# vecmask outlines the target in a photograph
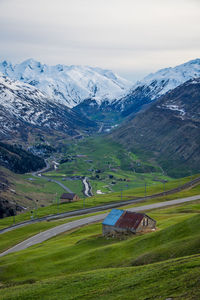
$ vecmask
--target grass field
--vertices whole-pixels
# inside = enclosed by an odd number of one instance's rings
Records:
[[[102,299],[164,299],[168,298],[179,299],[199,299],[200,293],[199,284],[200,268],[200,201],[191,202],[162,209],[153,210],[147,214],[157,220],[157,228],[155,232],[128,237],[122,240],[101,237],[101,224],[95,224],[78,229],[66,234],[62,234],[43,243],[20,252],[11,254],[1,258],[0,269],[1,284],[0,289],[0,299],[93,299],[97,298]]]
[[[31,174],[19,175],[21,174],[16,174],[0,166],[0,171],[3,175],[8,181],[9,188],[1,191],[1,197],[10,201],[15,202],[29,209],[35,208],[36,204],[36,200],[38,200],[38,206],[44,205],[42,206],[51,204],[56,201],[64,191],[60,186],[55,183],[47,181],[47,180],[40,178],[33,177]],[[32,178],[32,180],[29,179]]]
[[[200,259],[198,255],[186,257],[175,259],[165,262],[139,267],[103,269],[96,272],[87,272],[69,275],[64,275],[57,277],[31,283],[24,283],[15,286],[11,285],[6,288],[2,288],[1,292],[0,299],[5,300],[39,300],[47,299],[50,300],[65,299],[69,300],[76,299],[99,299],[104,300],[127,299],[136,300],[157,299],[164,300],[168,298],[183,300],[198,300],[200,297],[199,287],[200,265]]]
[[[88,138],[75,144],[70,145],[67,150],[63,150],[65,156],[68,161],[58,166],[58,169],[47,173],[45,175],[50,177],[60,179],[70,176],[86,176],[88,177],[93,188],[93,193],[96,194],[96,191],[100,189],[101,191],[106,193],[111,192],[115,192],[129,188],[134,188],[144,186],[145,183],[149,185],[155,184],[164,180],[171,181],[170,177],[165,176],[159,166],[154,163],[151,164],[144,161],[134,154],[123,149],[121,145],[115,143],[103,137],[97,137],[93,138]],[[80,192],[80,190],[74,189],[74,192]],[[69,187],[70,189],[70,183],[68,180]]]
[[[33,214],[30,211],[17,215],[14,220],[13,217],[8,217],[0,220],[0,229],[7,227],[12,225],[15,219],[15,223],[19,223],[26,220],[30,220],[33,215],[36,217],[40,217],[48,215],[53,214],[70,211],[78,209],[86,208],[100,205],[112,202],[115,202],[123,200],[127,200],[145,196],[145,192],[144,187],[140,188],[137,188],[109,194],[101,195],[96,195],[93,197],[82,199],[79,201],[73,203],[69,203],[58,205],[59,193],[56,195],[55,193],[54,204],[56,198],[58,203],[44,207],[40,207],[39,203],[37,209],[35,209]],[[198,186],[192,189],[187,190],[179,192],[173,195],[157,198],[153,200],[147,202],[151,203],[179,198],[187,197],[200,194],[200,184]],[[189,181],[197,176],[197,175],[174,180],[169,182],[165,184],[165,191],[169,190],[179,186]],[[146,195],[150,195],[162,192],[163,190],[163,184],[158,184],[151,186],[147,186],[146,191]]]

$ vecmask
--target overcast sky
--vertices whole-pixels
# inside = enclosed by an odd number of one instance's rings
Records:
[[[150,72],[153,72],[163,67],[174,66],[195,58],[200,57],[200,0],[0,0],[0,59],[6,59],[18,63],[28,58],[32,58],[51,65],[59,63],[69,65],[74,64],[96,66],[108,68],[129,79],[139,79]]]

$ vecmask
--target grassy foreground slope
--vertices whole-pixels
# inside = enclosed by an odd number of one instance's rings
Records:
[[[71,300],[74,299],[98,299],[102,300],[129,299],[134,300],[157,299],[164,300],[171,297],[174,299],[197,300],[200,298],[199,280],[200,274],[200,255],[185,257],[151,265],[136,267],[123,268],[103,269],[97,271],[81,273],[58,277],[32,283],[23,283],[17,286],[9,286],[1,289],[0,299],[5,300],[41,300],[46,299],[50,300],[65,299]]]
[[[107,239],[101,236],[101,224],[96,224],[84,227],[67,234],[63,234],[43,243],[20,252],[11,254],[1,258],[0,271],[1,286],[0,293],[0,299],[95,299],[98,295],[99,299],[165,299],[169,297],[176,299],[199,299],[200,251],[200,200],[163,209],[153,210],[147,214],[156,219],[158,228],[156,232],[126,238],[125,240]]]

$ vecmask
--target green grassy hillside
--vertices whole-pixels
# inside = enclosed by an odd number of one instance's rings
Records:
[[[43,243],[20,252],[11,254],[1,258],[0,268],[1,290],[0,299],[56,299],[74,299],[78,298],[85,299],[94,299],[98,294],[101,299],[165,299],[170,296],[176,299],[198,299],[199,289],[200,243],[200,200],[163,209],[153,210],[147,214],[157,220],[157,231],[150,233],[131,236],[123,240],[103,238],[101,234],[101,224],[90,225],[56,237]]]
[[[31,194],[37,186],[35,195],[37,200],[40,194],[49,201],[55,203],[45,207],[41,207],[40,205],[42,201],[39,201],[36,210],[36,206],[34,206],[33,215],[30,210],[22,214],[15,216],[15,222],[18,223],[26,220],[30,220],[32,216],[36,217],[40,217],[48,215],[53,214],[70,211],[78,209],[86,208],[119,201],[123,200],[127,200],[145,196],[145,187],[135,188],[119,192],[103,195],[96,195],[92,197],[79,200],[79,201],[72,203],[59,204],[59,197],[63,191],[59,186],[51,182],[48,182],[43,179],[37,179],[33,182],[28,182],[27,186],[24,181],[20,181],[20,185],[19,189],[22,190],[22,189],[31,195]],[[200,185],[193,188],[178,192],[175,194],[154,199],[150,200],[142,201],[145,203],[151,203],[179,198],[187,197],[200,194]],[[171,181],[165,184],[165,189],[166,191],[180,186],[187,182],[196,177],[197,176],[187,177]],[[163,184],[157,184],[150,186],[147,185],[146,190],[146,195],[151,195],[157,193],[163,192],[164,188]],[[13,217],[8,217],[0,220],[0,229],[7,227],[12,225],[14,220]]]
[[[65,275],[40,281],[32,282],[31,280],[17,285],[11,285],[7,284],[7,288],[1,288],[1,292],[0,299],[5,300],[51,300],[64,299],[62,300],[83,299],[91,300],[97,298],[101,300],[119,300],[123,299],[138,300],[153,300],[157,299],[164,300],[168,298],[183,300],[198,300],[200,297],[199,280],[200,272],[200,258],[198,254],[193,256],[185,257],[151,265],[138,267],[103,269],[96,271]]]
[[[48,182],[47,180],[40,178],[36,178],[29,174],[22,175],[20,174],[16,174],[3,167],[0,167],[0,176],[1,182],[6,179],[6,184],[2,190],[0,185],[1,199],[5,199],[11,202],[17,203],[22,206],[28,209],[32,209],[36,207],[36,199],[39,207],[50,204],[56,202],[57,198],[63,193],[63,189],[58,185],[52,182]]]

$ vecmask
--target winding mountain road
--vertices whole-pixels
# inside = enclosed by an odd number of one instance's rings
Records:
[[[70,189],[60,182],[54,179],[49,179],[48,177],[41,175],[40,177],[45,179],[51,182],[52,182],[56,183],[69,193],[73,193]]]
[[[88,217],[60,225],[40,233],[20,243],[4,252],[0,254],[0,258],[1,257],[10,253],[19,251],[27,248],[36,244],[41,243],[57,235],[70,230],[86,225],[96,222],[101,221],[106,217],[108,213],[104,213],[97,215]],[[168,206],[179,204],[196,200],[200,200],[200,195],[196,195],[198,196],[187,197],[189,198],[184,198],[168,201],[137,207],[131,208],[129,208],[129,211],[139,212],[140,211],[145,211],[158,208],[162,208]]]
[[[73,193],[70,189],[60,182],[54,179],[51,179],[45,176],[41,175],[41,173],[46,172],[49,168],[50,170],[50,164],[46,161],[45,161],[46,163],[46,167],[41,170],[34,172],[31,174],[35,177],[37,177],[45,179],[48,181],[53,182],[59,185],[60,186],[69,193]]]

